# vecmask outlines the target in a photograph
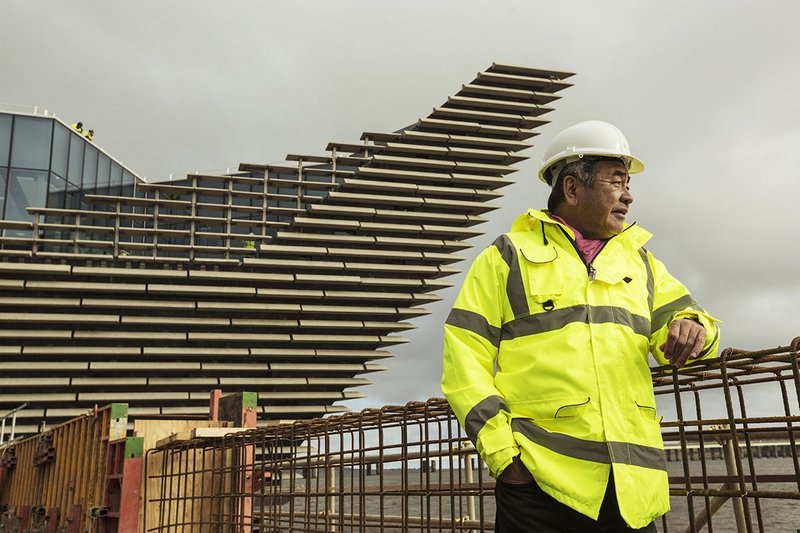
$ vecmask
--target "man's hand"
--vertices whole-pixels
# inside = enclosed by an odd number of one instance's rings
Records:
[[[670,325],[667,341],[659,347],[664,353],[666,359],[677,368],[681,368],[689,358],[697,358],[702,350],[706,339],[706,335],[705,328],[696,321],[688,319],[679,319],[673,321]]]
[[[504,469],[498,478],[502,481],[509,484],[526,484],[532,482],[533,478],[531,474],[520,459],[519,454],[513,458],[512,463]]]

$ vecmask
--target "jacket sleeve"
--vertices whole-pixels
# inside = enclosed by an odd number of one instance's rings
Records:
[[[720,340],[719,321],[706,312],[693,298],[686,287],[669,273],[663,263],[657,259],[648,251],[647,256],[653,275],[653,301],[651,319],[650,351],[661,365],[669,364],[659,347],[666,341],[670,325],[674,320],[685,318],[697,320],[706,330],[706,340],[703,349],[698,358],[691,361],[716,357]]]
[[[504,309],[506,305],[506,280],[508,276],[508,267],[495,246],[490,246],[476,258],[464,281],[454,306],[445,324],[442,390],[460,423],[488,466],[491,475],[498,476],[519,452],[510,424],[510,411],[505,400],[494,385],[495,362],[498,353]]]

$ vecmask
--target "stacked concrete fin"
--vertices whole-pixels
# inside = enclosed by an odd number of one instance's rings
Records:
[[[422,120],[392,133],[365,133],[358,143],[330,143],[324,156],[290,155],[280,164],[241,164],[237,172],[189,174],[185,180],[139,185],[135,197],[89,195],[90,210],[30,208],[31,222],[0,222],[8,230],[0,243],[0,413],[29,400],[30,406],[20,414],[20,431],[31,429],[41,420],[56,422],[76,415],[95,404],[127,402],[132,416],[205,413],[210,389],[256,391],[259,395],[259,419],[308,418],[345,410],[334,402],[361,396],[350,389],[370,383],[363,375],[384,369],[374,361],[390,356],[389,347],[408,341],[399,334],[413,326],[407,320],[427,314],[425,305],[438,299],[434,291],[449,285],[441,279],[457,271],[452,267],[494,205],[521,155],[562,89],[571,73],[494,64]]]

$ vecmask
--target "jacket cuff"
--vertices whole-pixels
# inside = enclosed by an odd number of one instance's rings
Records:
[[[673,320],[684,319],[690,319],[699,322],[704,328],[706,332],[706,340],[702,351],[695,361],[716,356],[715,351],[711,349],[716,345],[719,337],[719,330],[716,324],[722,322],[705,312],[689,309],[675,313]]]
[[[490,476],[494,478],[498,478],[502,472],[506,468],[512,463],[514,457],[520,454],[519,448],[516,446],[512,446],[487,455],[484,459],[488,467]]]

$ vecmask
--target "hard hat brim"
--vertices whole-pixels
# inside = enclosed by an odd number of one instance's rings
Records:
[[[547,174],[552,167],[564,161],[571,159],[574,161],[584,157],[603,157],[618,158],[626,162],[629,175],[643,172],[645,168],[644,162],[634,156],[625,154],[615,154],[604,151],[585,151],[577,156],[566,156],[561,154],[544,163],[541,168],[538,174],[539,179],[546,184],[552,187],[553,183],[549,182],[546,178]],[[557,178],[557,176],[552,177]]]
[[[623,133],[613,124],[599,120],[587,120],[566,128],[557,134],[546,150],[544,159],[539,172],[539,178],[546,183],[550,184],[546,178],[554,179],[562,169],[559,167],[584,157],[602,157],[619,158],[624,161],[630,174],[641,172],[645,169],[641,160],[632,156],[629,144]]]

